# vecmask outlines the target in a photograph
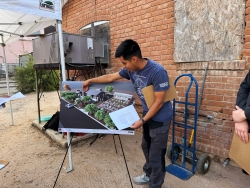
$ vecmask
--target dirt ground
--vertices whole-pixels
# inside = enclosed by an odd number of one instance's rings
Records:
[[[7,166],[0,170],[0,188],[38,188],[53,187],[55,181],[66,151],[66,149],[61,147],[30,124],[37,118],[37,110],[36,93],[26,94],[26,98],[12,101],[14,120],[14,126],[10,126],[11,122],[9,104],[4,109],[0,109],[0,160],[6,160],[10,162]],[[75,188],[124,188],[131,187],[118,137],[119,136],[115,136],[117,151],[116,153],[112,135],[105,135],[88,147],[93,138],[90,138],[72,146],[73,166],[74,170],[69,173],[65,173],[68,166],[68,156],[67,156],[57,181],[56,188],[70,187]],[[229,165],[223,168],[221,163],[212,161],[210,169],[208,173],[204,175],[195,175],[187,181],[181,180],[167,172],[163,188],[182,188],[201,188],[246,188],[250,186],[250,177],[242,173],[240,168]],[[144,158],[140,147],[141,137],[141,133],[137,133],[133,136],[129,136],[121,135],[121,139],[131,177],[142,174],[142,166],[144,162]],[[41,116],[54,114],[59,108],[59,100],[56,92],[46,92],[41,100]],[[132,184],[134,188],[140,187],[145,188],[148,186],[139,186]],[[170,164],[169,159],[166,164]]]

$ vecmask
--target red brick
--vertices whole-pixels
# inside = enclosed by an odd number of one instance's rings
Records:
[[[222,112],[222,107],[214,106],[206,106],[206,109],[210,111],[217,112]]]
[[[227,114],[219,113],[218,113],[216,117],[217,118],[225,120],[232,120],[232,116]]]
[[[250,7],[250,1],[248,0],[246,2],[246,7]]]
[[[223,100],[223,95],[204,95],[204,98],[205,96],[207,100],[221,101]]]
[[[225,114],[227,114],[232,115],[232,111],[234,110],[225,108],[223,110],[224,115]]]
[[[233,102],[231,101],[236,102],[236,96],[224,96],[224,101]]]
[[[222,132],[218,130],[209,128],[206,128],[206,133],[208,134],[220,136],[222,135]]]
[[[219,148],[224,148],[224,143],[222,142],[218,142],[223,140],[224,141],[221,137],[221,139],[219,138],[217,138],[216,141],[211,141],[210,139],[209,145]]]
[[[222,134],[222,138],[226,138],[232,140],[233,134],[233,132],[229,133],[227,132],[223,132]]]

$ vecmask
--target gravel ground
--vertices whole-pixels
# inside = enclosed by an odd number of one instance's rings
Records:
[[[0,170],[0,188],[36,188],[53,187],[57,175],[66,151],[33,126],[30,125],[37,117],[37,112],[36,93],[26,94],[26,98],[12,101],[14,120],[14,126],[10,126],[11,121],[10,116],[10,111],[8,103],[6,108],[0,110],[0,144],[0,160],[6,160],[10,162],[7,166]],[[118,137],[119,136],[115,136],[117,154],[112,135],[106,135],[98,139],[89,148],[89,144],[93,138],[82,141],[72,147],[73,165],[74,170],[69,173],[65,173],[68,166],[68,156],[67,156],[57,181],[56,188],[72,187],[73,188],[124,188],[131,187]],[[181,180],[167,172],[163,188],[183,188],[247,188],[250,184],[250,177],[242,173],[241,169],[230,165],[223,167],[221,163],[212,161],[210,169],[208,173],[204,175],[195,175],[187,181]],[[120,135],[121,139],[131,177],[142,174],[142,166],[144,162],[143,154],[140,147],[141,137],[141,133],[137,132],[134,136],[130,136]],[[54,114],[59,108],[59,100],[56,92],[46,92],[41,99],[41,116]],[[148,186],[138,186],[133,184],[133,187],[138,188],[140,187],[145,188]],[[166,164],[170,164],[169,159]]]

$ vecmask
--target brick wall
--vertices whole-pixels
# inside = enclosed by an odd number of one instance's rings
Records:
[[[243,55],[243,59],[246,60],[247,64],[246,69],[248,70],[250,69],[249,65],[250,59],[250,0],[247,0],[246,3],[246,10],[245,21],[246,25],[244,33],[244,41],[242,55]]]
[[[159,0],[98,0],[94,1],[80,0],[69,0],[63,9],[63,30],[72,33],[78,33],[79,29],[90,23],[95,21],[110,20],[110,35],[111,61],[109,72],[114,72],[119,70],[122,66],[114,57],[115,50],[123,39],[131,38],[137,41],[140,45],[142,50],[143,56],[157,61],[165,67],[171,77],[175,78],[179,75],[185,73],[192,73],[199,83],[199,88],[201,88],[202,81],[204,73],[204,69],[208,64],[207,78],[203,95],[203,99],[197,124],[197,149],[208,153],[222,157],[227,157],[230,146],[234,128],[231,116],[231,112],[234,107],[236,95],[240,83],[244,78],[249,68],[250,52],[250,0],[246,1],[246,17],[245,42],[243,47],[242,60],[217,62],[175,63],[173,58],[174,48],[174,0],[167,0],[163,1]],[[179,81],[177,89],[179,97],[183,98],[184,92],[187,85],[187,80]],[[180,142],[183,130],[179,127],[175,135],[178,135],[177,141]],[[183,119],[183,114],[179,113],[177,117],[181,120]],[[190,95],[194,96],[192,87]],[[189,121],[192,122],[192,114]],[[190,113],[193,111],[191,107]]]
[[[83,1],[75,0],[71,0],[63,7],[63,30],[73,33],[78,33],[78,30],[88,24],[95,21],[108,20],[110,21],[110,36],[111,58],[112,56],[111,64],[112,70],[115,71],[119,70],[123,65],[113,58],[115,50],[122,40],[129,38],[136,40],[141,46],[143,55],[157,61],[163,65],[168,69],[170,74],[176,74],[175,65],[173,60],[174,14],[174,0],[165,0],[164,3],[160,0],[115,0],[117,1],[109,0]]]
[[[201,92],[202,82],[204,75],[206,66],[208,66],[204,88],[203,98],[199,113],[197,125],[197,149],[208,153],[222,157],[228,157],[228,153],[230,146],[234,130],[234,124],[231,115],[232,111],[235,107],[235,101],[240,82],[242,81],[246,73],[246,60],[235,60],[237,61],[209,62],[183,63],[179,64],[177,71],[178,75],[186,73],[191,73],[197,80],[199,87],[199,93]],[[177,82],[178,100],[183,101],[188,84],[187,80],[181,80]],[[193,125],[193,116],[194,111],[192,107],[189,107],[189,112],[190,114],[188,124]],[[181,142],[180,138],[183,136],[181,128],[178,128],[176,134],[179,138],[177,136],[176,142]],[[183,122],[183,113],[177,113],[177,122]],[[190,92],[190,102],[194,102],[194,88],[192,88]],[[187,134],[190,135],[190,130]],[[198,102],[200,99],[198,96]]]

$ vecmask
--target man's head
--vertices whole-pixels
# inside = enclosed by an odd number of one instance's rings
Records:
[[[136,42],[131,39],[126,39],[128,40],[123,41],[118,47],[115,54],[115,57],[119,59],[125,67],[126,68],[130,71],[132,71],[137,70],[138,66],[138,60],[139,62],[142,58],[142,56],[140,48],[137,42]]]

